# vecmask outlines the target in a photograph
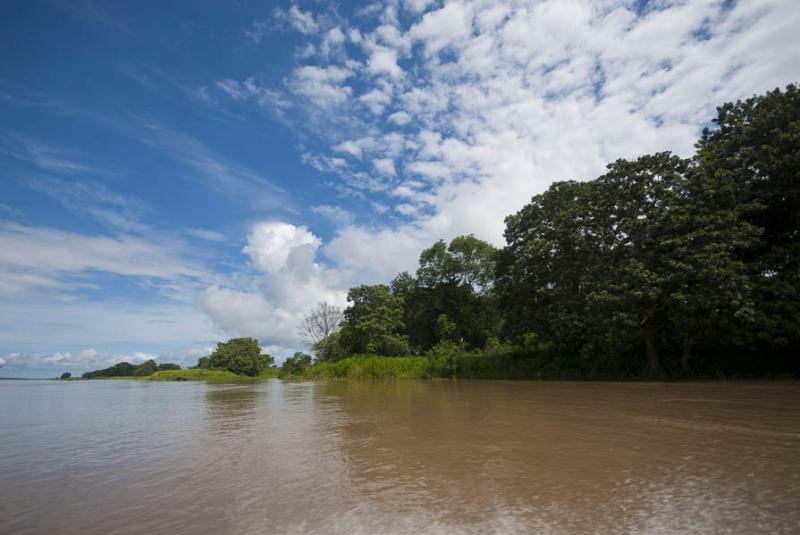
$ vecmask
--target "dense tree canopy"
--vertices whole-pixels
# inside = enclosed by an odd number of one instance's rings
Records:
[[[138,365],[134,365],[126,362],[120,362],[108,368],[87,372],[82,375],[83,378],[122,377],[134,376],[139,377],[149,376],[158,371],[167,370],[178,370],[181,368],[177,364],[169,363],[158,365],[155,360],[151,359]]]
[[[240,375],[258,376],[263,366],[260,347],[257,340],[250,338],[235,338],[225,342],[219,342],[214,352],[210,356],[199,359],[198,366],[213,369],[224,369]]]
[[[387,285],[363,285],[352,289],[348,293],[348,301],[352,303],[344,312],[344,319],[340,333],[340,343],[348,354],[369,353],[381,355],[401,355],[409,352],[408,340],[403,331],[405,327],[403,319],[403,299],[391,293]]]

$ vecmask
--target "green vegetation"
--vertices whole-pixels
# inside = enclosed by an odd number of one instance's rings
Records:
[[[72,379],[71,378],[72,376],[70,372],[66,372],[62,374],[59,379],[64,380]]]
[[[108,368],[93,371],[82,374],[82,379],[108,378],[113,377],[148,377],[159,371],[172,370],[181,370],[179,365],[172,363],[166,363],[158,365],[155,360],[151,359],[137,366],[126,362],[120,362]],[[67,373],[61,376],[61,379],[65,379],[64,375],[72,376]]]
[[[221,382],[243,381],[274,378],[278,376],[279,370],[274,365],[274,357],[262,353],[257,341],[251,338],[236,338],[223,343],[218,343],[215,351],[210,355],[199,359],[198,366],[183,370],[175,363],[166,363],[159,365],[152,359],[136,366],[123,362],[108,368],[83,374],[84,379],[109,378],[114,379],[133,379],[155,381],[180,381],[197,380]],[[62,375],[61,379],[68,378],[69,373]]]
[[[262,358],[261,351],[257,340],[250,338],[236,338],[228,341],[218,343],[215,351],[207,357],[201,358],[197,365],[202,368],[213,369],[224,369],[239,375],[258,376],[262,369],[273,361],[267,354]]]
[[[322,362],[301,371],[300,377],[310,379],[421,379],[434,377],[429,358],[410,356],[404,357],[355,356],[333,362]]]
[[[220,382],[253,381],[255,377],[239,375],[226,370],[221,370],[198,368],[191,368],[183,370],[172,370],[160,371],[146,377],[141,377],[142,380],[153,381],[197,381]]]
[[[559,181],[506,220],[506,246],[499,250],[471,235],[437,242],[421,253],[416,275],[401,273],[388,285],[363,285],[349,290],[349,305],[334,328],[313,340],[317,364],[284,371],[281,375],[311,377],[525,377],[582,378],[771,376],[800,374],[800,188],[800,89],[794,85],[719,108],[714,127],[703,131],[695,156],[686,160],[665,152],[610,163],[607,172],[593,181]],[[409,368],[408,354],[425,357]],[[367,353],[378,357],[354,357]]]
[[[302,376],[306,369],[312,366],[312,356],[301,352],[296,352],[293,356],[286,359],[280,369],[279,377],[284,378]]]

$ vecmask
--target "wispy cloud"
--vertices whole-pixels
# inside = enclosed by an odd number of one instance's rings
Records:
[[[143,238],[125,235],[115,237],[82,234],[45,227],[33,227],[0,220],[0,290],[7,294],[19,294],[45,290],[67,291],[88,286],[92,284],[92,274],[98,272],[178,283],[182,280],[211,281],[210,275],[203,267],[181,256],[181,245],[172,241],[161,243]]]
[[[76,152],[61,148],[39,139],[6,129],[0,129],[0,153],[28,163],[40,170],[64,175],[87,174],[101,176],[108,176],[116,173],[106,168],[87,162],[88,158]]]
[[[213,230],[200,228],[187,228],[186,233],[193,237],[208,241],[217,242],[223,242],[227,240],[227,237],[223,234],[219,232]]]
[[[103,183],[74,180],[66,180],[49,177],[45,178],[40,177],[27,180],[26,184],[32,189],[50,197],[72,212],[78,215],[87,215],[102,223],[122,231],[140,233],[150,231],[151,227],[141,221],[141,216],[153,210],[149,205],[140,199],[115,193],[110,190]]]
[[[249,167],[229,161],[192,136],[154,123],[144,124],[142,141],[180,162],[194,172],[192,176],[227,197],[260,209],[279,209],[291,211],[293,207],[286,191]]]
[[[321,215],[327,218],[338,226],[345,226],[351,224],[355,221],[355,215],[351,212],[339,206],[323,205],[315,206],[311,209],[313,213]]]

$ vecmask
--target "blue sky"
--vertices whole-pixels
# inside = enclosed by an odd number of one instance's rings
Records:
[[[296,324],[320,300],[345,305],[346,288],[362,282],[386,282],[400,270],[414,270],[419,251],[437,239],[471,233],[502,246],[503,219],[556,179],[592,179],[613,159],[666,150],[689,156],[698,133],[714,115],[714,106],[800,80],[800,5],[791,0],[733,2],[729,0],[552,2],[449,2],[417,0],[366,3],[292,2],[105,2],[53,0],[4,2],[0,7],[0,352],[2,376],[49,376],[153,357],[190,364],[228,336],[253,336],[280,359],[305,346]]]

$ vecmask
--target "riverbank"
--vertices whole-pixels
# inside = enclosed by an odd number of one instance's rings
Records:
[[[277,378],[279,370],[276,368],[269,368],[264,370],[257,376],[251,376],[241,375],[225,370],[221,370],[198,368],[187,368],[189,369],[159,371],[147,376],[119,376],[84,378],[76,377],[60,380],[73,381],[106,380],[125,380],[166,382],[175,381],[200,381],[221,383],[238,382],[249,382]]]
[[[74,378],[67,380],[128,380],[166,382],[175,381],[201,381],[218,383],[249,382],[278,378],[289,380],[411,380],[445,379],[490,380],[604,380],[625,381],[652,380],[793,380],[798,379],[791,373],[766,375],[734,376],[712,371],[690,374],[682,374],[667,370],[657,377],[631,370],[601,371],[582,368],[576,363],[569,365],[567,361],[538,358],[519,353],[509,353],[468,354],[446,357],[412,356],[389,357],[369,355],[358,355],[335,361],[318,363],[299,370],[290,371],[275,367],[266,368],[257,376],[239,375],[226,370],[198,368],[159,371],[147,376],[128,376],[98,377],[90,379]]]

